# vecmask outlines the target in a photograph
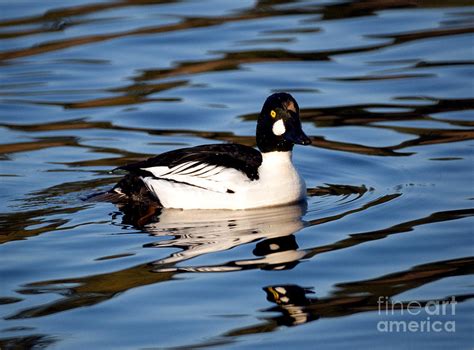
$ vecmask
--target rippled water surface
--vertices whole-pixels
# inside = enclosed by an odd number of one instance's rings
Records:
[[[198,1],[116,0],[33,1],[21,0],[0,3],[0,349],[54,348],[59,349],[134,349],[211,347],[243,349],[276,348],[469,348],[473,345],[473,278],[474,121],[473,117],[474,11],[471,1]],[[308,184],[308,204],[246,211],[192,211],[164,210],[137,214],[108,202],[84,202],[87,195],[108,189],[120,178],[109,171],[118,166],[178,147],[229,141],[255,146],[254,132],[257,115],[266,96],[275,91],[290,91],[299,102],[304,128],[313,141],[312,147],[295,147],[294,162]],[[411,321],[415,326],[403,329]]]

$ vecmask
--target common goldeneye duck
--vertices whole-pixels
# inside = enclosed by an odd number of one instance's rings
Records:
[[[275,93],[267,98],[258,117],[256,136],[259,151],[251,147],[239,144],[211,144],[179,149],[164,153],[144,161],[116,168],[130,172],[111,191],[127,200],[156,199],[164,208],[197,209],[245,209],[272,206],[301,201],[306,197],[306,187],[304,181],[293,166],[292,159],[292,151],[294,144],[308,145],[312,142],[303,132],[299,116],[299,108],[295,99],[289,93]]]

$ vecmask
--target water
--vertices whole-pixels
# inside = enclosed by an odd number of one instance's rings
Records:
[[[473,156],[473,52],[474,10],[470,1],[251,2],[247,1],[67,1],[6,1],[0,4],[0,187],[2,199],[0,203],[0,348],[96,349],[129,349],[213,347],[230,349],[337,348],[471,348],[473,343]],[[313,147],[296,147],[293,160],[308,184],[308,205],[246,211],[206,212],[163,210],[146,219],[114,204],[83,202],[85,196],[111,187],[119,177],[108,172],[114,167],[179,147],[230,141],[254,146],[255,119],[267,94],[282,90],[293,93],[302,109],[303,128],[313,139]]]

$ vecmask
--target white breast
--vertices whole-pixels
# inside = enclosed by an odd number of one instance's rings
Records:
[[[146,168],[158,178],[143,178],[145,185],[159,198],[164,207],[171,208],[194,209],[245,209],[272,206],[299,201],[305,197],[306,189],[304,182],[295,169],[291,160],[291,152],[270,152],[262,154],[263,160],[258,170],[259,180],[250,180],[244,173],[232,168],[217,167],[208,165],[200,165],[193,167],[193,164],[181,165],[171,169],[164,167]]]
[[[278,205],[300,201],[306,197],[306,186],[304,181],[299,175],[292,162],[292,152],[270,152],[262,154],[263,158],[263,162],[259,169],[259,177],[258,185],[253,188],[251,195],[253,204],[257,207],[261,207]]]

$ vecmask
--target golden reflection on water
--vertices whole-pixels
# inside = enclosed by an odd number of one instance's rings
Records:
[[[346,125],[385,129],[416,136],[415,138],[391,146],[375,147],[367,145],[328,140],[322,136],[311,136],[313,147],[323,148],[332,150],[379,156],[406,156],[412,154],[401,150],[416,146],[457,142],[474,139],[474,130],[465,128],[474,126],[474,121],[442,120],[444,122],[460,129],[433,129],[384,125],[367,125],[371,123],[377,123],[409,120],[440,121],[428,116],[432,113],[442,113],[474,109],[474,99],[465,99],[463,100],[440,100],[428,105],[419,106],[403,105],[396,106],[409,108],[410,112],[386,113],[366,112],[372,108],[387,108],[391,105],[346,106],[337,108],[302,109],[301,114],[304,121],[312,122],[317,126],[337,126]],[[97,122],[82,120],[72,120],[72,121],[41,124],[29,124],[15,125],[0,122],[0,126],[31,133],[49,131],[93,129],[102,129],[122,131],[136,131],[159,136],[188,135],[216,141],[234,142],[252,146],[256,144],[254,136],[242,136],[227,132],[213,132],[189,130],[162,130],[133,127],[117,126],[109,122]],[[0,155],[7,157],[11,153],[30,151],[53,147],[67,146],[86,147],[96,152],[114,153],[120,157],[113,157],[114,161],[104,159],[68,163],[77,166],[118,166],[150,156],[152,154],[134,154],[125,150],[81,145],[76,138],[72,137],[43,137],[37,141],[7,144],[0,145]],[[241,116],[245,120],[252,120],[256,119],[256,114]]]

